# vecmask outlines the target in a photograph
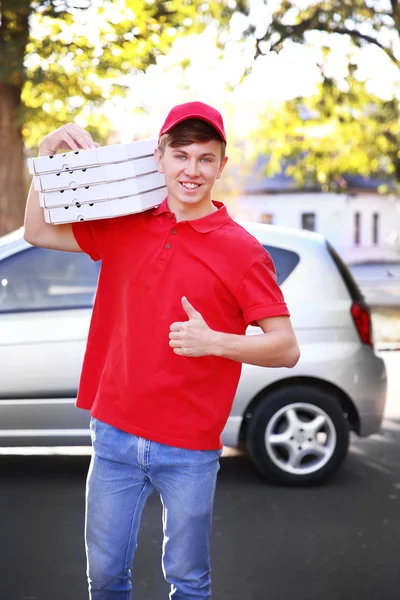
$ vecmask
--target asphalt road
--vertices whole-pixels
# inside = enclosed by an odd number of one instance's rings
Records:
[[[392,392],[382,433],[365,440],[354,439],[348,459],[335,478],[323,487],[297,490],[269,485],[254,470],[245,456],[229,450],[222,458],[216,500],[212,542],[213,600],[398,600],[400,596],[400,390],[398,386],[400,355],[398,351],[389,355]],[[84,520],[84,487],[89,458],[80,456],[1,456],[0,464],[0,600],[87,600],[84,553],[82,536]],[[139,545],[133,570],[134,590],[133,600],[167,600],[169,588],[163,580],[160,567],[161,547],[161,504],[154,493],[149,499],[143,514]]]

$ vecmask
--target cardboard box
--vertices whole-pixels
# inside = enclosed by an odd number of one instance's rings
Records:
[[[109,199],[135,195],[165,186],[165,177],[157,172],[135,178],[101,184],[89,185],[83,187],[39,193],[40,206],[47,208],[80,205],[85,203],[103,201]]]
[[[89,167],[141,158],[147,156],[153,156],[157,143],[157,139],[151,139],[122,144],[110,145],[90,150],[85,150],[73,151],[55,155],[32,158],[28,159],[28,167],[31,174],[39,174],[54,173],[81,168]]]
[[[120,163],[61,172],[34,176],[34,188],[39,191],[43,192],[47,191],[73,189],[92,184],[128,179],[151,173],[158,174],[156,170],[156,165],[154,157],[148,157],[142,159],[125,161]]]
[[[145,211],[162,203],[167,194],[167,189],[165,187],[131,196],[98,202],[83,204],[79,207],[72,205],[70,206],[44,209],[45,218],[46,222],[55,224],[70,223],[80,221],[116,217]]]

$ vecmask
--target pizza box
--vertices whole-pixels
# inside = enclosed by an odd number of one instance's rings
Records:
[[[158,189],[131,196],[87,204],[83,204],[79,207],[73,205],[71,206],[44,209],[45,218],[46,222],[55,224],[70,223],[81,221],[108,218],[121,216],[145,211],[162,203],[167,194],[167,188],[163,187]]]
[[[34,188],[39,191],[47,191],[72,189],[96,183],[102,183],[132,178],[140,175],[157,172],[156,165],[154,157],[148,157],[137,160],[132,160],[95,167],[45,174],[38,176],[34,176]]]
[[[99,165],[125,161],[154,155],[154,150],[157,146],[157,140],[150,139],[121,144],[109,145],[89,150],[83,150],[67,152],[62,154],[32,158],[28,158],[28,168],[30,173],[34,175],[40,174],[53,173],[80,168],[90,167]]]
[[[85,203],[102,201],[115,198],[134,195],[162,187],[165,187],[165,181],[164,176],[157,172],[135,178],[92,185],[88,185],[72,189],[59,190],[50,192],[40,192],[39,197],[40,205],[45,208],[61,207],[75,205],[80,205]]]

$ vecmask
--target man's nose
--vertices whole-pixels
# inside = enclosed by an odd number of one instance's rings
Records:
[[[196,159],[191,159],[186,162],[185,169],[186,174],[192,176],[192,177],[196,176],[200,174],[199,167],[198,163]]]

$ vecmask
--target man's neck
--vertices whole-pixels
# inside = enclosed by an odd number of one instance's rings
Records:
[[[194,220],[199,219],[213,213],[217,211],[218,209],[211,201],[205,205],[178,205],[168,200],[168,206],[171,212],[173,212],[175,216],[177,222],[184,221]]]

